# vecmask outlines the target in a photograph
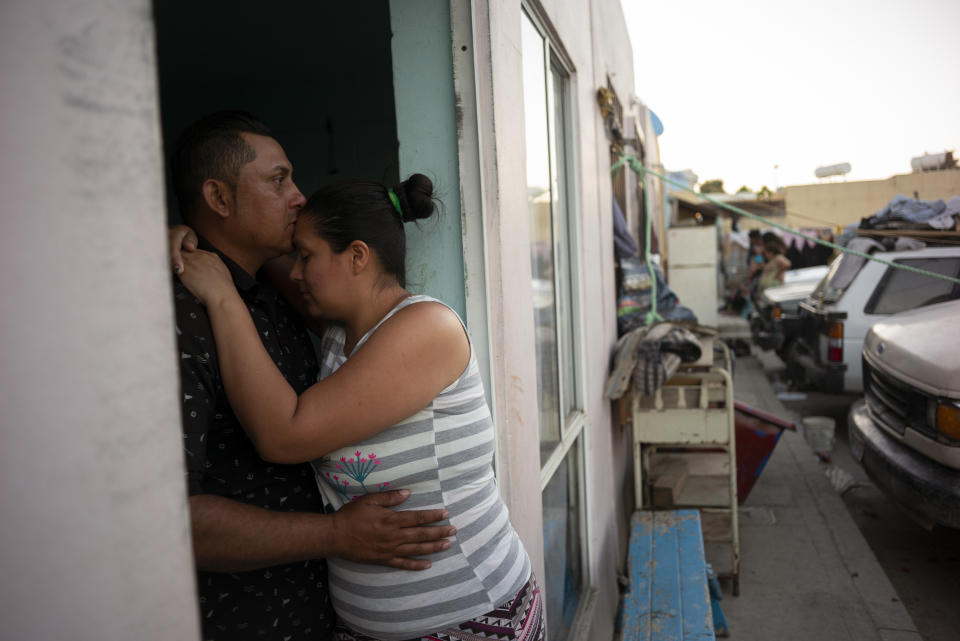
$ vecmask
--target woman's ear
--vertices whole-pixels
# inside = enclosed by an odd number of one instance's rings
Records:
[[[350,254],[351,265],[354,274],[358,274],[366,269],[371,263],[371,251],[369,247],[364,241],[358,240],[354,240],[348,247],[346,251]]]
[[[204,200],[208,208],[215,212],[219,217],[224,218],[230,216],[233,210],[233,195],[232,191],[225,182],[211,178],[204,181],[202,188],[202,192]]]

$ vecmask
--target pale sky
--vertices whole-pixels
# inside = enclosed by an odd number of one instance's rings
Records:
[[[951,150],[960,157],[960,0],[817,0],[795,1],[621,0],[633,45],[637,96],[659,116],[665,128],[659,139],[662,162],[670,170],[692,169],[702,181],[719,177],[730,194],[744,184],[752,189],[819,182],[813,173],[816,167],[847,162],[853,167],[846,180],[879,179],[911,171],[911,157]]]

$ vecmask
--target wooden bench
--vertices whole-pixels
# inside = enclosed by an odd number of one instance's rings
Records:
[[[629,588],[624,598],[622,613],[622,641],[714,641],[715,636],[707,576],[702,532],[698,509],[679,510],[637,511],[632,516],[627,569],[629,580]]]

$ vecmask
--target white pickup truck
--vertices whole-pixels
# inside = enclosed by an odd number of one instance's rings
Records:
[[[862,353],[865,398],[851,408],[848,421],[851,452],[878,486],[924,524],[936,523],[960,529],[960,300],[898,314],[875,324],[867,334]]]
[[[799,331],[799,303],[808,298],[828,271],[828,265],[821,265],[785,271],[783,284],[771,287],[754,296],[755,308],[750,317],[751,332],[754,343],[762,349],[774,350],[784,359],[790,344]]]
[[[800,304],[801,325],[800,336],[792,343],[785,359],[790,370],[802,373],[802,378],[820,390],[833,393],[861,392],[863,388],[860,359],[864,337],[873,324],[893,314],[941,302],[960,298],[960,285],[950,281],[895,268],[851,254],[845,254],[834,260],[829,271],[808,299]],[[960,279],[960,247],[953,246],[875,253],[875,257]]]

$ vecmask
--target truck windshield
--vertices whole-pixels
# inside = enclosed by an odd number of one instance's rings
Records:
[[[828,272],[811,295],[812,299],[825,303],[832,303],[837,301],[852,282],[868,259],[856,255],[844,253],[833,261]],[[850,241],[848,248],[864,253],[872,253],[878,250],[883,250],[883,246],[870,238],[856,238]]]
[[[867,259],[851,254],[843,254],[833,261],[827,274],[820,282],[811,295],[813,299],[827,303],[836,302],[847,288],[865,263]]]

